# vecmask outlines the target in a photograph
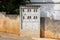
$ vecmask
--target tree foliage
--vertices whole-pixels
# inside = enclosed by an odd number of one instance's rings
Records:
[[[0,0],[0,11],[4,11],[8,13],[15,13],[13,14],[18,13],[19,9],[19,7],[22,3],[23,2],[24,4],[25,0]]]

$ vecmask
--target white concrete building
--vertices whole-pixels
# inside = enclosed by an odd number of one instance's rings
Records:
[[[26,5],[24,6],[20,6],[20,12],[21,22],[20,20],[21,24],[21,29],[22,33],[24,30],[26,34],[28,30],[30,34],[31,31],[31,34],[39,34],[38,36],[40,37],[40,17],[48,17],[52,19],[56,20],[60,19],[60,17],[59,19],[60,15],[57,13],[60,13],[60,7],[59,9],[60,5],[59,3],[60,1],[59,0],[55,1],[57,0],[31,0],[30,3],[26,3]],[[30,35],[32,36],[34,35]],[[43,2],[43,3],[42,4],[42,2]],[[45,24],[44,23],[44,25],[45,25]]]
[[[42,17],[50,17],[52,19],[56,20],[60,20],[60,13],[59,15],[60,11],[60,7],[59,9],[60,5],[60,0],[32,0],[30,1],[36,3],[34,4],[39,4],[41,7],[41,11],[40,9],[41,13],[40,12],[41,16]],[[39,2],[43,2],[43,3],[41,3]],[[44,3],[44,2],[48,2],[46,3]],[[52,3],[49,3],[50,2]]]
[[[21,23],[22,29],[23,30],[27,30],[25,29],[33,30],[31,29],[36,30],[38,30],[40,26],[40,6],[36,5],[28,5],[24,6],[21,6],[20,9],[21,17],[21,21],[22,25]]]
[[[25,31],[27,33],[29,31],[29,33],[28,33],[29,35],[31,34],[32,35],[32,34],[37,34],[37,32],[39,32],[38,34],[40,33],[40,5],[25,5],[25,6],[20,6],[20,17],[21,17],[21,21],[20,21],[21,22],[21,32]],[[40,37],[40,35],[36,35]],[[31,33],[29,34],[29,33]],[[24,34],[23,34],[24,35]]]

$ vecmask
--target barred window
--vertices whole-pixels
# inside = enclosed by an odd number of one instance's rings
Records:
[[[31,16],[28,16],[27,19],[31,19]]]
[[[29,16],[26,18],[29,19]]]
[[[36,18],[37,20],[37,15]]]
[[[33,19],[37,19],[37,16],[34,16]]]
[[[34,9],[34,12],[37,12],[37,9]]]
[[[23,18],[24,19],[25,19],[24,15]]]
[[[31,9],[28,9],[28,12],[31,12]]]
[[[31,15],[30,18],[31,20]]]
[[[35,16],[32,18],[35,19]]]
[[[28,11],[29,13],[29,8]]]
[[[21,10],[24,12],[24,9]]]

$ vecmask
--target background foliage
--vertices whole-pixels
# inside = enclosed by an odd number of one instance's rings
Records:
[[[19,14],[19,7],[21,4],[26,2],[26,0],[0,0],[0,10],[1,12],[5,12],[9,14]]]

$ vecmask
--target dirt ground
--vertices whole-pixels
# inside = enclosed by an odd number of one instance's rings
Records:
[[[15,35],[11,34],[5,33],[0,32],[0,40],[60,40],[60,39],[56,39],[44,38],[35,38],[24,36]]]
[[[0,40],[56,40],[58,39],[54,39],[42,38],[38,38],[32,39],[34,38],[25,37],[13,38],[4,37],[6,38],[2,37],[0,37]]]

